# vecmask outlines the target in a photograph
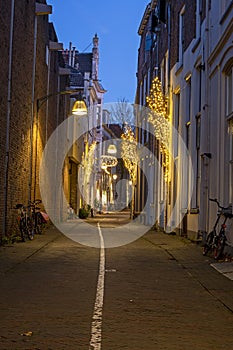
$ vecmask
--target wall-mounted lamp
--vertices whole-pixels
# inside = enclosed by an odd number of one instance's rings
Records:
[[[210,153],[204,153],[200,155],[202,156],[200,157],[204,157],[204,156],[210,159],[212,158],[212,154]]]
[[[83,99],[79,99],[75,101],[72,109],[72,114],[80,116],[83,116],[87,114],[87,107],[85,101]]]

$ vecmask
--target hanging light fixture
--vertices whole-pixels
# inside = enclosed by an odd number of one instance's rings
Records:
[[[112,167],[116,166],[118,162],[116,157],[107,155],[102,155],[101,158],[101,168],[103,169],[108,167]]]
[[[115,145],[114,144],[110,144],[112,145],[109,145],[107,150],[108,154],[116,154],[117,153],[117,149]]]
[[[83,116],[87,115],[87,106],[84,100],[83,96],[81,92],[80,92],[75,96],[76,100],[74,103],[72,110],[72,114],[75,115],[79,116]]]
[[[87,108],[86,104],[83,99],[81,100],[76,100],[73,106],[72,110],[72,114],[80,116],[86,115],[87,113]]]

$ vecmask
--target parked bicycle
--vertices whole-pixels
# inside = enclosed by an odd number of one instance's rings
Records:
[[[37,205],[43,202],[39,199],[34,200],[36,201],[31,201],[29,205],[29,206],[31,210],[31,229],[32,229],[34,234],[41,234],[42,232],[42,226],[44,222],[40,209],[41,208]]]
[[[18,221],[18,226],[20,231],[20,235],[23,242],[27,241],[25,240],[27,239],[32,240],[34,237],[34,232],[32,229],[31,220],[28,214],[28,208],[21,203],[18,203],[14,208],[15,210],[16,208],[18,212],[17,223]]]
[[[203,255],[207,255],[208,251],[213,253],[213,258],[217,260],[222,256],[227,239],[226,238],[226,224],[227,220],[233,218],[232,210],[232,206],[226,207],[224,207],[220,205],[217,199],[213,199],[209,198],[209,200],[214,202],[217,204],[218,208],[217,217],[214,225],[212,231],[208,233],[205,244],[203,248]],[[219,232],[217,232],[217,227],[219,223],[221,217],[225,218],[224,219]]]

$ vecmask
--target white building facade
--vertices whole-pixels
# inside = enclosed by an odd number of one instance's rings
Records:
[[[138,80],[137,103],[144,105],[144,90],[148,96],[148,84],[151,85],[153,77],[157,74],[162,84],[164,93],[168,99],[168,112],[171,124],[169,178],[164,192],[164,183],[158,182],[160,174],[155,175],[156,188],[150,193],[161,193],[165,194],[164,203],[166,216],[163,228],[169,223],[167,229],[195,240],[202,240],[213,225],[216,217],[217,205],[208,198],[216,198],[222,206],[229,207],[233,202],[233,70],[233,1],[219,0],[185,0],[174,3],[170,1],[151,1],[144,14],[139,31],[141,36],[152,27],[152,43],[150,50],[151,63],[146,70],[138,72]],[[230,219],[227,224],[228,239],[233,241],[233,227]],[[186,170],[188,177],[184,177],[184,157],[189,155],[191,162]],[[156,29],[152,26],[154,14],[157,20]],[[154,199],[155,211],[159,206],[158,199]],[[147,54],[146,50],[141,42],[140,50]],[[159,9],[164,9],[164,14],[159,13]],[[146,195],[141,190],[140,197]],[[174,206],[178,198],[178,206]],[[177,38],[173,42],[170,38]],[[186,154],[182,145],[186,147]],[[176,129],[179,135],[177,140]]]

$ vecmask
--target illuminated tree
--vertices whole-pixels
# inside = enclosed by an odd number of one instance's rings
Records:
[[[83,155],[82,156],[82,173],[80,174],[81,180],[80,184],[81,182],[83,185],[83,195],[85,202],[89,202],[90,198],[89,197],[90,185],[90,181],[91,175],[94,175],[95,159],[96,140],[91,144],[89,146],[87,142],[85,148]]]
[[[152,85],[149,96],[147,98],[148,107],[149,107],[151,111],[149,115],[148,121],[152,124],[154,128],[154,132],[156,139],[160,141],[160,150],[163,156],[163,165],[164,175],[165,181],[168,181],[169,167],[169,151],[170,129],[170,122],[167,110],[167,98],[164,94],[162,90],[162,86],[160,80],[156,76],[152,82]]]
[[[138,164],[137,145],[136,138],[135,140],[134,134],[130,126],[126,125],[124,129],[125,129],[123,134],[121,136],[122,140],[123,138],[122,147],[122,158],[124,162],[124,164],[128,171],[129,171],[130,179],[134,185],[136,184],[137,164]]]
[[[122,140],[123,140],[122,145],[122,157],[124,164],[128,171],[130,176],[130,180],[132,181],[132,192],[131,211],[131,215],[130,213],[131,218],[133,218],[134,206],[134,189],[136,184],[137,168],[138,160],[137,147],[137,143],[132,130],[130,126],[129,125],[125,125],[124,132],[121,136]]]

